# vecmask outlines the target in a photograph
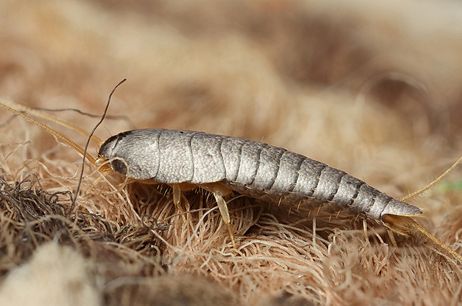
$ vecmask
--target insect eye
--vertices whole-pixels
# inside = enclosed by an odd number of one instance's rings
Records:
[[[123,160],[115,159],[111,161],[111,167],[112,167],[114,171],[118,172],[124,175],[126,175],[127,171],[127,167]]]

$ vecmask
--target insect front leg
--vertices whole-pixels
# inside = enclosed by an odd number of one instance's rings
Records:
[[[187,206],[189,207],[189,204],[186,198],[183,194],[183,192],[192,190],[196,188],[197,188],[197,186],[192,184],[181,183],[179,184],[172,184],[170,185],[172,189],[173,198],[173,202],[176,208],[180,211],[182,210],[181,206],[181,202],[182,198],[188,204]]]
[[[202,186],[202,188],[212,193],[215,199],[219,209],[222,219],[226,226],[232,243],[234,248],[236,248],[234,237],[234,232],[231,223],[229,212],[226,201],[225,201],[224,197],[231,194],[231,190],[219,184],[209,184],[211,185]]]
[[[180,205],[181,201],[181,197],[182,193],[181,189],[178,185],[174,185],[172,186],[173,198],[173,202],[178,211],[181,211],[181,207]]]

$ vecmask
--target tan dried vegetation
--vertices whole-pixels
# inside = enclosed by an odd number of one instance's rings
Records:
[[[128,78],[113,100],[110,114],[127,116],[128,120],[106,120],[97,133],[103,139],[125,129],[151,127],[198,130],[252,138],[285,147],[345,170],[398,198],[428,183],[461,154],[462,77],[462,5],[453,1],[296,1],[292,0],[224,1],[39,1],[0,1],[0,97],[28,106],[52,108],[76,108],[96,114],[102,111],[107,94],[118,80]],[[392,235],[375,223],[344,212],[333,212],[329,209],[273,207],[240,196],[230,203],[238,248],[233,250],[212,198],[204,192],[187,192],[188,203],[181,212],[175,209],[168,188],[133,184],[121,189],[117,177],[99,174],[94,167],[87,167],[76,209],[70,210],[71,192],[76,188],[81,157],[33,125],[2,110],[0,153],[0,305],[299,305],[312,304],[341,305],[454,305],[462,303],[462,270],[417,238]],[[462,208],[461,171],[459,167],[434,188],[411,201],[426,211],[419,221],[460,254],[462,247]],[[97,119],[62,111],[54,116],[90,131]],[[81,145],[85,138],[67,129],[50,124]]]

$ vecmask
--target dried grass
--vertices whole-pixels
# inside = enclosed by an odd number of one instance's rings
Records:
[[[129,117],[133,123],[121,120],[107,120],[98,132],[102,138],[135,126],[201,130],[253,138],[288,148],[345,170],[398,197],[425,185],[460,155],[461,75],[460,5],[452,2],[385,2],[376,7],[365,1],[331,1],[329,5],[307,1],[190,1],[180,5],[165,1],[129,3],[106,0],[97,2],[49,0],[39,4],[23,1],[0,2],[0,95],[22,104],[50,108],[72,107],[91,112],[99,112],[111,87],[124,76],[129,79],[114,98],[110,113]],[[212,198],[206,193],[196,191],[185,194],[188,201],[180,212],[173,206],[169,188],[133,184],[121,189],[118,177],[104,176],[88,166],[76,210],[70,211],[71,195],[77,184],[80,160],[75,153],[38,129],[5,113],[1,116],[0,171],[0,302],[12,305],[38,304],[73,305],[76,295],[87,305],[301,305],[312,304],[345,305],[395,304],[456,305],[462,303],[462,271],[417,239],[392,236],[374,222],[326,207],[275,207],[240,196],[229,203],[239,248],[233,249]],[[462,192],[449,183],[461,181],[459,167],[440,184],[413,201],[426,211],[421,222],[460,253],[462,246]],[[95,120],[65,111],[58,117],[90,130]],[[72,139],[83,144],[83,137],[62,129]]]

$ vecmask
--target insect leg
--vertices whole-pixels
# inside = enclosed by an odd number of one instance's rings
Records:
[[[196,188],[197,188],[197,186],[192,184],[182,183],[178,184],[172,184],[170,185],[172,189],[173,196],[173,200],[174,204],[177,209],[181,209],[181,208],[180,204],[183,197],[183,201],[187,203],[189,207],[189,204],[186,198],[183,193],[183,192],[192,190]]]
[[[231,191],[224,187],[217,184],[212,184],[214,185],[201,186],[206,190],[212,193],[217,203],[222,219],[226,226],[232,243],[234,248],[236,248],[234,237],[234,232],[232,227],[228,208],[226,202],[224,198],[227,195],[231,193]]]
[[[214,196],[216,200],[220,213],[225,224],[227,226],[228,232],[234,248],[236,248],[233,231],[232,225],[230,223],[230,218],[229,213],[226,202],[221,194],[213,193]]]
[[[181,209],[180,202],[181,204],[181,190],[179,186],[175,184],[175,185],[172,186],[173,192],[173,202],[176,208],[180,211]]]

